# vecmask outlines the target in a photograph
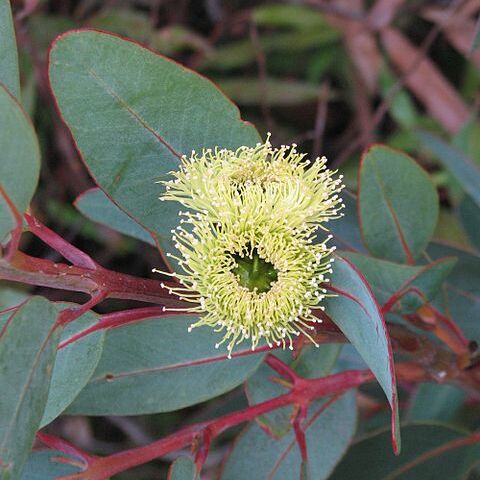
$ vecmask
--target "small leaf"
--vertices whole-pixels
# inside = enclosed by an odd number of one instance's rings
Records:
[[[53,370],[48,399],[41,423],[42,428],[58,416],[70,405],[90,379],[101,357],[105,332],[101,330],[84,337],[58,350]],[[73,335],[97,322],[97,316],[92,312],[88,312],[65,327],[62,333],[61,342]],[[63,305],[62,309],[71,305]]]
[[[420,131],[416,134],[423,143],[442,163],[457,180],[462,186],[465,192],[474,200],[476,204],[480,206],[480,168],[472,162],[473,161],[455,147],[445,142],[439,138],[427,132]]]
[[[196,467],[194,462],[190,458],[186,457],[178,457],[172,464],[169,469],[168,476],[167,480],[196,480]]]
[[[367,253],[361,236],[360,227],[358,222],[357,207],[357,200],[355,196],[348,191],[344,191],[342,195],[345,207],[341,212],[345,215],[328,223],[328,228],[333,237],[333,242],[339,249],[344,250],[362,253]]]
[[[360,169],[359,198],[359,216],[364,240],[370,252],[375,256],[398,262],[411,263],[419,256],[427,245],[434,231],[438,215],[438,199],[436,191],[426,172],[410,157],[400,152],[381,145],[373,145],[363,155]]]
[[[150,244],[154,246],[155,244],[151,234],[113,203],[101,189],[97,188],[93,188],[81,194],[75,201],[75,206],[80,212],[93,221],[104,225],[123,234],[130,236]]]
[[[403,89],[394,95],[392,99],[389,103],[389,113],[402,129],[410,129],[418,124],[419,120],[419,114],[415,106],[415,104],[409,93]],[[391,90],[396,84],[396,79],[390,70],[386,67],[381,70],[379,77],[380,87],[382,91],[382,95],[387,98],[393,90]]]
[[[464,403],[467,395],[465,391],[453,385],[446,384],[422,383],[417,389],[412,397],[408,410],[407,417],[409,421],[436,421],[444,423],[450,423],[454,421]]]
[[[463,480],[468,469],[477,462],[480,454],[480,444],[456,445],[456,442],[460,441],[466,437],[465,432],[447,426],[431,424],[412,424],[403,426],[404,448],[401,456],[394,456],[388,447],[388,431],[377,432],[362,439],[353,445],[333,473],[331,480],[343,480],[351,478],[358,480],[417,480],[434,479]]]
[[[457,263],[446,281],[440,297],[433,303],[436,305],[450,316],[462,330],[468,339],[480,342],[480,323],[478,320],[480,317],[480,258],[478,255],[450,246],[437,243],[432,243],[426,252],[433,260],[447,256],[455,256],[457,259]]]
[[[229,391],[240,384],[253,373],[263,359],[262,353],[226,360],[226,353],[213,347],[220,337],[210,327],[199,327],[188,333],[188,326],[197,318],[174,315],[141,322],[110,330],[106,334],[103,352],[100,362],[90,381],[66,412],[70,414],[103,415],[130,415],[172,411],[210,399]]]
[[[55,480],[61,477],[79,472],[80,468],[75,464],[79,461],[59,451],[51,450],[44,450],[32,452],[26,464],[22,473],[21,480]]]
[[[160,202],[158,198],[165,188],[155,182],[169,179],[169,172],[178,168],[180,156],[211,147],[236,148],[242,145],[255,145],[260,139],[254,127],[242,121],[238,110],[211,82],[191,71],[134,43],[106,33],[85,30],[70,32],[58,37],[51,49],[49,72],[51,85],[62,116],[69,127],[87,166],[98,184],[118,206],[147,229],[157,233],[159,241],[165,251],[174,251],[170,232],[178,223],[179,204],[175,202]]]
[[[398,403],[392,350],[385,323],[378,305],[367,282],[360,272],[348,259],[336,256],[330,283],[327,287],[335,296],[327,298],[324,304],[326,313],[341,330],[357,350],[377,379],[385,393],[392,409],[392,430],[395,450],[400,451],[400,435],[398,421]]]
[[[394,297],[398,297],[398,302],[395,301],[395,305],[403,313],[411,313],[415,311],[426,302],[434,298],[443,283],[453,268],[456,262],[456,258],[447,258],[422,266],[417,267],[404,265],[349,252],[343,252],[342,256],[347,258],[361,271],[372,288],[378,302],[383,306]]]
[[[288,480],[298,480],[302,465],[300,452],[293,431],[277,441],[268,435],[253,421],[239,436],[229,457],[227,459],[220,479],[224,480],[255,479]],[[348,447],[356,428],[357,409],[355,403],[355,395],[352,391],[347,393],[323,411],[324,401],[312,404],[306,430],[306,436],[309,470],[315,473],[314,480],[322,480],[328,478],[331,472]]]
[[[18,58],[17,47],[13,22],[11,9],[9,0],[0,0],[0,81],[9,91],[15,98],[20,99],[20,84]],[[4,109],[0,106],[0,110]]]
[[[458,207],[458,215],[471,244],[480,252],[480,206],[474,202],[471,198],[467,196],[462,201]]]
[[[40,297],[32,297],[8,320],[0,333],[0,383],[2,390],[0,397],[0,478],[19,478],[24,464],[28,457],[45,408],[60,331],[55,325],[57,311],[54,305]]]
[[[7,91],[4,87],[0,85],[0,149],[1,153],[0,170],[0,184],[18,210],[23,213],[29,205],[37,184],[40,165],[40,153],[37,138],[31,123],[19,104]],[[11,210],[5,200],[0,195],[0,242],[4,240],[7,234],[13,229],[15,225]]]
[[[14,307],[18,305],[24,301],[29,297],[28,291],[18,284],[11,283],[4,281],[0,281],[0,311]],[[0,330],[1,328],[1,321],[0,323]]]

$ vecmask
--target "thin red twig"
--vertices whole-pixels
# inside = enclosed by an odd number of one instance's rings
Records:
[[[37,440],[52,449],[60,451],[66,454],[80,459],[84,462],[85,468],[97,457],[88,454],[82,450],[78,448],[72,444],[58,437],[50,435],[40,432],[39,431],[36,435]]]
[[[98,265],[95,270],[62,263],[56,263],[49,260],[29,256],[21,252],[17,252],[9,263],[0,257],[0,278],[21,283],[72,291],[82,292],[92,295],[101,290],[108,290],[108,298],[117,298],[155,303],[169,307],[181,307],[185,304],[178,300],[176,296],[168,293],[168,289],[162,287],[160,281],[141,278],[108,270]],[[174,284],[164,281],[167,287]]]
[[[109,329],[118,327],[144,320],[148,318],[159,317],[167,315],[165,311],[164,307],[145,307],[111,313],[102,316],[100,321],[81,331],[70,337],[59,344],[58,349],[62,349],[88,335],[100,330]]]
[[[18,250],[19,245],[23,227],[22,217],[20,213],[11,199],[2,186],[0,184],[0,196],[4,199],[8,206],[12,214],[15,224],[14,229],[10,232],[11,238],[8,246],[8,250],[4,260],[11,261],[14,255]]]
[[[24,216],[30,231],[39,238],[69,261],[75,266],[93,270],[97,268],[96,262],[87,254],[68,242],[59,235],[48,228],[31,215],[26,214]]]
[[[92,296],[90,300],[79,306],[71,308],[68,308],[60,312],[60,314],[57,320],[57,325],[65,325],[80,317],[92,308],[108,297],[108,290],[101,290],[96,293]]]
[[[317,379],[303,379],[296,384],[289,393],[207,422],[186,427],[171,435],[149,445],[132,449],[112,455],[108,457],[94,459],[85,471],[75,474],[62,477],[62,480],[105,480],[114,475],[190,445],[207,429],[212,439],[227,429],[255,418],[271,411],[291,404],[306,406],[312,401],[318,398],[341,393],[369,381],[374,378],[370,371],[360,370],[352,370]]]

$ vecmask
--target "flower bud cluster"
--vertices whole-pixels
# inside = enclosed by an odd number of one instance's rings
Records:
[[[332,262],[331,253],[336,248],[326,245],[332,236],[326,234],[325,223],[342,215],[343,204],[338,194],[342,189],[341,176],[335,178],[335,172],[327,169],[325,157],[311,162],[298,152],[295,145],[273,148],[268,138],[265,143],[252,147],[241,147],[235,151],[217,148],[182,158],[181,169],[172,173],[173,179],[164,183],[166,192],[159,199],[179,202],[188,210],[180,212],[179,225],[171,234],[179,255],[167,254],[178,262],[183,272],[175,275],[183,287],[169,289],[183,300],[193,303],[190,312],[199,314],[199,320],[189,327],[209,326],[224,335],[216,347],[225,344],[230,357],[235,346],[247,340],[253,350],[263,341],[270,345],[293,348],[293,337],[302,334],[313,340],[311,333],[318,319],[311,310],[323,308],[321,302],[327,293],[323,285],[328,279]],[[254,258],[274,269],[275,277],[267,291],[245,287],[237,273],[239,259],[253,262]]]

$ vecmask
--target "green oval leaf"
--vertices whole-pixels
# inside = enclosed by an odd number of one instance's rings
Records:
[[[27,209],[37,185],[40,165],[40,153],[37,138],[31,123],[19,104],[4,87],[0,85],[0,149],[2,157],[0,163],[0,184],[17,209],[22,213]],[[4,198],[0,195],[0,242],[4,240],[6,236],[15,226],[14,218],[10,209]]]
[[[441,139],[427,132],[417,132],[419,138],[427,148],[433,152],[434,154],[457,180],[462,186],[465,191],[475,202],[480,207],[480,168],[461,151],[457,148],[445,142]]]
[[[41,423],[42,427],[48,424],[63,412],[73,401],[90,379],[101,357],[105,332],[100,330],[82,338],[58,350],[53,370],[48,399]],[[97,322],[97,315],[92,312],[88,312],[65,327],[62,333],[61,342]]]
[[[70,475],[81,471],[78,466],[78,460],[68,456],[59,451],[53,450],[35,451],[30,455],[22,473],[21,480],[55,480],[67,475]]]
[[[75,201],[75,205],[78,210],[88,218],[95,222],[99,223],[128,236],[135,238],[155,246],[155,243],[151,234],[123,211],[113,202],[109,198],[100,188],[93,188],[81,194]]]
[[[227,459],[221,476],[221,480],[258,479],[285,480],[299,480],[302,466],[301,457],[293,431],[278,440],[273,439],[262,430],[256,423],[252,422],[239,436],[230,455]],[[311,406],[306,431],[306,438],[308,458],[308,469],[314,474],[310,477],[319,480],[326,479],[347,449],[356,428],[357,411],[355,401],[355,392],[351,391],[344,395],[334,403],[322,411],[323,402],[316,402]]]
[[[130,415],[172,411],[204,401],[224,393],[236,387],[252,374],[263,359],[262,353],[226,360],[226,352],[215,349],[214,345],[220,337],[210,327],[200,327],[188,334],[187,328],[196,318],[173,315],[149,320],[108,331],[105,340],[103,353],[99,364],[92,378],[66,412],[70,414],[103,415]]]
[[[333,241],[338,248],[343,250],[366,253],[366,250],[362,240],[357,213],[357,200],[355,196],[347,191],[342,192],[343,202],[346,205],[342,212],[345,215],[328,223],[329,232],[333,235]]]
[[[473,201],[470,197],[466,196],[459,205],[457,212],[463,227],[472,245],[480,252],[480,206]]]
[[[28,457],[45,408],[60,331],[55,325],[57,314],[55,306],[41,297],[32,297],[9,318],[0,332],[0,383],[1,387],[0,404],[0,479],[18,478]]]
[[[194,462],[190,458],[186,457],[178,457],[172,464],[169,469],[168,476],[167,480],[194,480],[197,478],[196,473],[196,467]]]
[[[60,111],[71,132],[87,166],[98,184],[116,204],[146,228],[157,234],[161,245],[166,251],[174,251],[170,230],[176,226],[179,206],[176,202],[160,202],[158,198],[164,187],[155,183],[168,178],[168,172],[178,168],[180,157],[205,148],[218,146],[234,149],[242,145],[253,145],[260,140],[254,126],[241,121],[238,110],[211,82],[195,73],[130,41],[108,34],[90,30],[69,32],[57,38],[51,49],[49,71],[51,85]]]
[[[479,460],[480,446],[477,439],[477,444],[463,445],[457,443],[466,437],[466,433],[447,426],[431,424],[412,424],[401,427],[404,440],[402,455],[396,457],[390,450],[388,444],[388,431],[380,431],[368,436],[354,444],[332,475],[331,480],[344,480],[352,477],[358,480],[417,480],[434,479],[463,480],[470,467]]]
[[[20,304],[24,301],[30,296],[27,289],[26,289],[17,283],[12,283],[5,281],[0,281],[0,311],[12,308]],[[0,319],[0,329],[2,323]]]
[[[460,388],[449,384],[424,383],[419,385],[409,402],[407,417],[410,421],[435,421],[452,424],[460,415],[461,409],[467,396],[466,392]]]
[[[359,213],[363,237],[370,252],[375,256],[398,262],[411,263],[419,256],[428,244],[436,226],[438,215],[438,197],[435,189],[427,174],[412,158],[405,154],[382,145],[373,145],[363,154],[359,177]]]
[[[480,317],[480,257],[476,254],[465,251],[455,247],[438,243],[432,243],[427,250],[428,255],[433,259],[436,259],[447,256],[454,256],[458,259],[456,264],[446,281],[440,297],[435,300],[434,304],[448,314],[462,330],[468,339],[480,342],[480,323],[478,320]]]
[[[20,81],[19,74],[18,55],[14,28],[11,9],[9,0],[0,0],[0,81],[10,92],[14,96],[18,99],[20,98]]]
[[[335,261],[330,281],[326,286],[335,296],[327,298],[324,303],[326,313],[345,335],[357,350],[373,373],[387,396],[392,410],[392,431],[395,450],[400,450],[400,435],[398,423],[398,402],[395,378],[393,356],[389,338],[384,320],[379,307],[366,280],[357,268],[347,259],[337,255]]]
[[[349,259],[362,273],[370,285],[379,304],[383,306],[391,302],[394,307],[402,313],[411,313],[415,311],[428,301],[434,298],[438,292],[443,282],[451,272],[456,262],[456,258],[445,258],[423,266],[408,266],[349,252],[342,252],[343,256]]]

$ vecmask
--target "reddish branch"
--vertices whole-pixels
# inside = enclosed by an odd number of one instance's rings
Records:
[[[32,216],[27,214],[24,217],[30,231],[36,236],[73,264],[58,263],[48,260],[29,256],[17,250],[21,232],[22,222],[15,207],[1,189],[0,192],[7,201],[17,222],[17,227],[12,234],[7,255],[0,259],[0,279],[34,285],[87,293],[92,297],[90,308],[95,304],[106,298],[117,298],[154,303],[170,307],[182,307],[183,303],[165,288],[160,281],[141,278],[108,270],[100,266],[87,254],[69,243],[57,234],[42,224]],[[173,285],[169,282],[163,281],[167,288]]]
[[[26,213],[24,217],[31,233],[32,233],[60,254],[66,259],[76,266],[85,268],[91,270],[95,270],[97,266],[96,262],[87,254],[71,244],[64,239],[62,237],[45,226],[32,216]]]
[[[20,213],[13,202],[0,184],[0,197],[3,198],[10,210],[15,223],[15,226],[11,233],[11,238],[9,243],[7,252],[5,258],[6,261],[10,261],[15,253],[18,249],[19,244],[23,226],[22,221],[22,217]],[[1,254],[1,247],[0,252]]]
[[[76,447],[72,444],[60,438],[40,432],[36,434],[37,441],[38,440],[51,449],[57,450],[82,460],[84,468],[87,468],[87,465],[92,462],[96,457],[89,455]]]
[[[114,328],[150,318],[159,317],[166,315],[165,309],[162,307],[146,307],[111,313],[103,315],[98,322],[68,338],[59,344],[58,348],[61,349],[80,339],[97,331],[107,329]]]
[[[146,446],[135,448],[102,458],[94,458],[83,472],[62,477],[63,480],[104,480],[118,473],[153,460],[174,451],[197,444],[197,468],[201,468],[208,452],[208,447],[212,439],[231,427],[250,421],[259,416],[288,405],[297,406],[302,418],[297,423],[296,431],[303,431],[302,423],[308,407],[312,401],[319,398],[337,395],[370,381],[375,378],[369,370],[353,370],[317,379],[305,379],[293,373],[294,377],[288,376],[293,382],[291,390],[286,394],[236,412],[228,414],[213,420],[186,427],[167,437]],[[269,357],[268,364],[273,365],[276,371],[283,371],[284,367],[279,366],[281,362],[273,357]]]
[[[116,474],[146,463],[175,451],[190,447],[196,452],[195,459],[198,471],[200,471],[207,457],[210,445],[214,438],[230,428],[282,407],[293,405],[295,413],[292,420],[295,435],[304,462],[308,455],[305,439],[305,431],[311,422],[307,422],[308,407],[314,400],[325,397],[330,397],[323,408],[326,409],[338,399],[343,393],[364,383],[375,380],[373,374],[368,370],[352,370],[316,379],[306,379],[300,376],[291,368],[273,355],[267,355],[265,362],[285,380],[284,385],[291,389],[288,393],[236,412],[208,421],[186,427],[162,439],[148,445],[131,449],[106,457],[92,457],[82,451],[80,456],[83,461],[82,472],[62,477],[62,480],[105,480]],[[419,381],[428,378],[425,369],[409,363],[397,365],[398,378],[408,381]],[[67,444],[67,450],[63,449],[60,440],[53,447],[71,455],[71,446]]]
[[[63,263],[56,263],[49,260],[33,257],[17,251],[11,261],[0,258],[0,278],[11,281],[40,286],[72,291],[82,292],[92,295],[99,291],[108,291],[108,298],[117,298],[147,302],[168,306],[182,307],[182,305],[177,298],[160,285],[160,281],[141,278],[108,270],[97,264],[95,269],[91,269]]]

